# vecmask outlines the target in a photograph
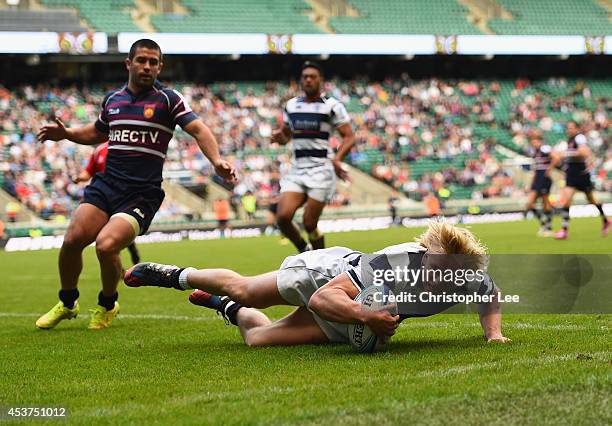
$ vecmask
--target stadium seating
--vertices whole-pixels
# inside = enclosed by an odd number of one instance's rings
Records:
[[[2,10],[0,13],[0,31],[45,31],[68,32],[82,32],[87,31],[87,28],[81,25],[75,11],[40,11],[18,10]]]
[[[234,0],[230,2],[217,0],[212,1],[182,0],[182,4],[190,10],[191,14],[187,16],[175,15],[153,15],[152,20],[153,25],[161,32],[210,32],[214,33],[223,32],[256,33],[282,34],[295,33],[316,33],[321,32],[308,18],[304,13],[308,8],[307,4],[301,0],[269,0],[262,2],[247,0]]]
[[[344,17],[330,18],[330,24],[338,33],[405,34],[479,34],[482,33],[467,21],[467,9],[454,0],[418,1],[392,0],[379,1],[359,0],[351,0],[350,2],[360,13],[360,18]]]
[[[503,0],[496,0],[515,16],[514,20],[489,20],[489,27],[498,34],[553,35],[557,34],[570,35],[602,35],[611,34],[612,24],[608,18],[605,10],[594,0]]]
[[[473,25],[469,9],[457,0],[415,0],[411,1],[399,0],[374,1],[368,0],[349,0],[350,6],[358,12],[358,16],[329,16],[326,27],[319,26],[310,20],[308,14],[313,10],[305,0],[268,0],[264,1],[238,0],[229,2],[221,0],[181,0],[179,4],[186,13],[153,13],[139,9],[138,5],[131,0],[100,1],[96,0],[40,0],[41,4],[50,8],[73,8],[94,29],[111,33],[123,31],[142,31],[132,20],[131,10],[139,11],[139,15],[150,16],[150,30],[166,32],[257,33],[277,34],[334,32],[341,33],[385,34],[481,34],[485,31],[497,34],[572,35],[597,35],[610,34],[612,30],[607,11],[595,0],[489,0],[487,4],[498,5],[511,14],[511,18],[486,18],[486,27]],[[20,11],[18,16],[10,17],[4,12],[0,24],[0,29],[24,28],[28,30],[38,30],[42,29],[74,31],[82,30],[72,14],[65,11],[45,16],[43,12]]]
[[[141,31],[138,27],[134,25],[128,9],[136,7],[132,0],[113,0],[109,1],[87,0],[41,0],[42,4],[49,7],[76,8],[83,19],[87,21],[93,29],[111,33],[135,31]]]

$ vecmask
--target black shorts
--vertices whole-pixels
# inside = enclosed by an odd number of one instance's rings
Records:
[[[135,185],[120,181],[99,173],[94,176],[92,181],[85,189],[84,195],[81,202],[91,204],[99,208],[107,213],[109,217],[117,213],[125,213],[135,218],[140,227],[140,235],[144,234],[148,229],[164,198],[165,194],[161,187],[154,185]]]
[[[581,174],[567,173],[566,178],[566,185],[575,189],[582,192],[591,192],[593,189],[593,183],[592,185],[590,174],[586,173]]]
[[[276,215],[278,207],[278,203],[273,203],[268,206],[268,211],[269,211],[274,215]]]
[[[532,191],[535,191],[538,196],[547,195],[550,193],[551,186],[552,186],[552,179],[544,175],[542,176],[535,176],[531,188]]]

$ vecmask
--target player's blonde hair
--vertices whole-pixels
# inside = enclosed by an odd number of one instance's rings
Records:
[[[443,219],[438,219],[430,222],[427,230],[415,239],[419,244],[428,249],[428,252],[434,254],[451,254],[466,255],[475,259],[477,269],[483,268],[486,264],[486,248],[477,238],[474,234],[467,229],[455,226]]]

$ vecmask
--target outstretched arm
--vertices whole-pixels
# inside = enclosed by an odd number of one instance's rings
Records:
[[[510,341],[510,339],[503,336],[501,329],[501,306],[498,300],[498,295],[500,294],[499,290],[496,286],[493,292],[495,297],[491,302],[478,305],[480,320],[485,336],[488,342],[497,342],[506,343]]]
[[[55,123],[43,126],[39,131],[37,137],[40,143],[49,140],[57,141],[66,139],[79,144],[86,145],[95,145],[106,141],[108,137],[107,134],[101,132],[96,128],[94,124],[89,124],[83,127],[77,128],[66,128],[64,124],[59,118],[55,118]]]
[[[394,334],[399,324],[399,315],[392,316],[388,310],[375,311],[371,311],[363,309],[361,304],[353,300],[357,295],[359,291],[352,282],[347,274],[343,273],[332,280],[327,284],[318,289],[311,298],[308,305],[310,309],[326,320],[343,323],[358,323],[365,324],[371,328],[374,333],[385,341]]]
[[[220,155],[218,145],[213,134],[208,127],[201,120],[196,119],[187,124],[183,129],[195,139],[199,147],[204,154],[213,165],[217,174],[229,182],[234,181],[236,178],[235,171],[232,165],[227,161],[222,159]]]

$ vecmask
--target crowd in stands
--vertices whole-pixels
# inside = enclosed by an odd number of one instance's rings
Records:
[[[528,80],[520,79],[513,82],[473,81],[412,80],[404,76],[400,79],[372,82],[359,78],[349,81],[331,81],[326,83],[326,92],[342,101],[351,112],[356,136],[356,146],[347,160],[412,198],[421,199],[432,193],[444,200],[452,197],[457,188],[466,188],[474,199],[497,197],[515,197],[524,193],[525,187],[516,181],[512,168],[504,165],[496,136],[484,136],[476,130],[483,128],[500,130],[517,151],[527,148],[529,132],[537,129],[545,134],[547,143],[556,144],[565,140],[564,123],[571,118],[580,121],[595,155],[595,181],[598,189],[612,191],[612,157],[608,114],[611,100],[595,96],[588,85],[569,83],[561,79],[552,79],[535,88]],[[37,143],[36,132],[43,123],[57,115],[68,127],[95,121],[106,87],[85,88],[40,86],[20,86],[9,90],[0,86],[0,185],[43,218],[66,217],[74,209],[85,185],[72,183],[71,176],[85,166],[91,148],[64,141]],[[290,167],[290,150],[270,143],[270,135],[281,119],[281,104],[299,92],[295,82],[288,85],[276,82],[251,85],[229,83],[209,86],[177,85],[196,113],[201,116],[216,136],[222,153],[237,165],[240,181],[234,188],[234,204],[245,204],[244,197],[254,195],[257,207],[265,207],[275,202],[278,197],[280,176]],[[203,183],[212,173],[211,166],[187,134],[179,130],[171,142],[165,168],[170,171],[190,170],[194,183]],[[159,216],[168,217],[184,213],[176,203],[166,202]],[[350,197],[341,190],[332,205],[350,204]],[[332,146],[337,147],[341,141],[335,134],[331,139]]]

